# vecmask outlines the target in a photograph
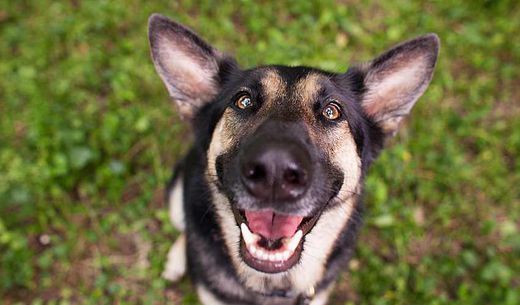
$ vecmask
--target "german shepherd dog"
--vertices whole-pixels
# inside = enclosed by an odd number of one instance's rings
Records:
[[[153,63],[181,117],[190,123],[194,134],[194,142],[187,154],[176,167],[167,191],[172,221],[181,234],[170,249],[163,277],[176,281],[188,270],[202,304],[325,304],[340,271],[344,270],[353,251],[361,220],[363,183],[368,168],[384,146],[385,140],[395,134],[400,123],[429,85],[438,54],[439,40],[435,34],[424,35],[395,46],[370,62],[352,66],[344,73],[334,73],[307,67],[291,67],[278,65],[241,69],[233,58],[212,47],[190,29],[163,16],[155,14],[149,18],[149,38]]]

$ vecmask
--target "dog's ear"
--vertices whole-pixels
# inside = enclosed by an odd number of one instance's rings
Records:
[[[184,26],[158,14],[152,14],[149,19],[149,29],[148,33],[152,58],[157,71],[166,86],[170,96],[177,106],[181,118],[189,121],[193,119],[198,110],[216,96],[225,73],[230,71],[230,67],[236,67],[235,61],[212,47],[191,30]]]
[[[362,107],[365,112],[382,130],[386,136],[392,136],[397,132],[400,122],[410,111],[418,99],[425,91],[431,80],[438,54],[440,44],[438,36],[434,34],[427,34],[398,45],[387,51],[369,63],[352,68],[362,73],[364,87],[362,101]]]

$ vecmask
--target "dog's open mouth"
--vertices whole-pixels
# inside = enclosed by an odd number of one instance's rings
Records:
[[[267,273],[276,273],[286,271],[298,262],[303,248],[302,244],[305,236],[314,226],[321,213],[317,213],[310,217],[306,217],[278,214],[271,210],[263,211],[257,211],[239,210],[233,209],[235,218],[241,229],[241,236],[240,251],[245,263],[256,270]]]

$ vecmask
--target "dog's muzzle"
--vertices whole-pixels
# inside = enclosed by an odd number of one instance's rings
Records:
[[[241,252],[244,261],[250,266],[262,272],[271,273],[282,272],[293,266],[299,259],[301,253],[304,236],[312,227],[318,218],[319,212],[310,216],[298,207],[311,185],[315,168],[309,148],[305,146],[305,138],[296,136],[294,131],[289,128],[282,129],[280,124],[270,123],[260,127],[257,133],[242,146],[237,157],[238,172],[239,177],[238,182],[245,193],[244,195],[251,204],[246,208],[238,209],[234,207],[235,217],[242,233]],[[291,208],[295,212],[287,212]]]
[[[306,234],[310,232],[330,200],[337,194],[336,185],[341,185],[342,175],[331,175],[335,173],[323,158],[319,159],[320,152],[308,136],[306,127],[300,122],[292,122],[271,120],[260,125],[255,132],[241,140],[235,148],[216,158],[216,167],[221,191],[229,198],[236,222],[241,231],[240,248],[241,257],[247,265],[261,272],[268,273],[277,273],[286,271],[300,261]]]

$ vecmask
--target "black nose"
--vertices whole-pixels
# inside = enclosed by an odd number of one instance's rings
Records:
[[[259,199],[266,200],[272,199],[274,201],[292,201],[297,199],[304,194],[309,185],[311,164],[307,153],[298,145],[291,143],[280,143],[276,142],[266,144],[258,143],[248,146],[243,152],[240,159],[240,172],[242,182],[250,194]]]

